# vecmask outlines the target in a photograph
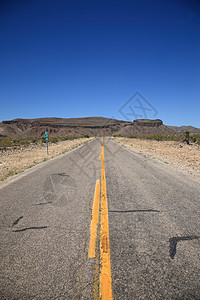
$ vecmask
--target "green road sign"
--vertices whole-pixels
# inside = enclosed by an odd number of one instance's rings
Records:
[[[48,131],[46,131],[45,134],[45,141],[49,142],[48,141]]]

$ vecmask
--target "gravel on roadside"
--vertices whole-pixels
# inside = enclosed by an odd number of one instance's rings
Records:
[[[94,138],[78,138],[80,139],[69,140],[56,143],[49,143],[48,156],[47,153],[46,144],[32,144],[27,147],[20,147],[16,149],[9,149],[5,151],[0,151],[0,182],[11,176],[17,174],[42,162],[44,162],[52,158],[65,153],[79,146],[92,140]]]
[[[143,154],[147,156],[152,159],[156,159],[167,165],[169,165],[178,171],[188,175],[193,179],[200,182],[200,147],[198,144],[194,144],[188,145],[184,142],[170,141],[163,141],[149,140],[133,138],[115,137],[113,140],[133,150],[134,152]]]

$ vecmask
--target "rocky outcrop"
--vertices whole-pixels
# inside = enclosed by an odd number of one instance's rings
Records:
[[[135,120],[134,120],[132,124],[138,126],[156,127],[158,127],[162,125],[163,125],[163,124],[162,120],[158,119],[153,120],[147,119],[137,119]]]
[[[154,120],[146,119],[135,119],[131,124],[127,124],[120,129],[118,133],[118,134],[125,135],[153,135],[157,134],[166,135],[175,135],[176,133],[175,131],[167,126],[164,125],[162,120],[158,119]]]

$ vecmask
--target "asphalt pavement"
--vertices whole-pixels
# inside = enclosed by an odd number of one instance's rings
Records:
[[[98,138],[66,154],[37,166],[30,170],[0,184],[0,225],[1,235],[0,256],[1,260],[0,289],[0,299],[98,299],[99,291],[99,281],[102,265],[99,246],[101,233],[99,220],[97,231],[96,254],[94,258],[88,256],[88,251],[90,240],[90,227],[96,180],[101,179],[101,138]],[[167,165],[150,159],[141,154],[137,154],[116,143],[108,138],[104,138],[105,156],[105,170],[108,212],[112,291],[113,299],[200,299],[200,184],[174,171]]]

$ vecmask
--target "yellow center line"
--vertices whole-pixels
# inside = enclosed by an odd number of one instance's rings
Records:
[[[104,300],[112,300],[112,287],[111,272],[110,253],[109,234],[108,211],[107,199],[106,186],[105,169],[104,162],[104,142],[102,136],[102,151],[99,157],[102,159],[101,186],[101,211],[100,234],[100,262],[99,287],[99,299]],[[99,218],[100,182],[101,181],[97,180],[95,189],[93,205],[92,218],[90,228],[90,241],[88,253],[88,258],[94,258],[98,261],[98,255],[96,252],[96,248],[97,230]],[[98,298],[96,281],[95,283],[94,290],[94,298],[96,299]]]
[[[100,189],[100,182],[101,181],[97,180],[95,189],[93,205],[92,218],[90,228],[90,241],[88,253],[88,257],[91,258],[95,257],[96,240],[97,234],[97,228],[99,217],[99,207]]]
[[[100,278],[100,286],[99,295],[102,300],[112,299],[112,291],[111,270],[110,255],[109,234],[108,212],[107,200],[105,171],[104,162],[104,147],[103,136],[102,138],[102,151],[101,156],[102,162],[101,191],[101,220],[100,241],[100,257],[101,261]]]

